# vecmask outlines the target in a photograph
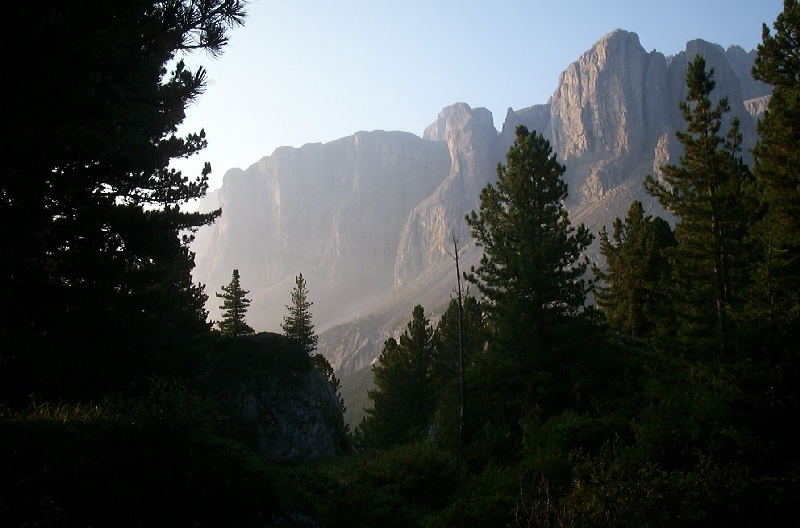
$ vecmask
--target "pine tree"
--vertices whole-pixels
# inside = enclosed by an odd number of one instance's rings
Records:
[[[234,268],[231,281],[228,286],[222,286],[223,293],[216,293],[217,297],[223,299],[223,304],[219,307],[223,311],[222,320],[217,323],[220,331],[224,335],[236,338],[240,336],[253,334],[254,330],[245,322],[245,315],[250,304],[250,300],[246,297],[249,292],[241,288],[239,272]]]
[[[760,137],[753,151],[755,159],[754,170],[764,215],[751,232],[751,238],[760,253],[752,271],[755,284],[750,293],[747,316],[762,330],[755,340],[766,349],[772,363],[776,362],[779,354],[796,349],[795,337],[800,329],[800,202],[800,63],[797,58],[800,53],[800,4],[795,0],[785,0],[783,12],[775,20],[773,36],[767,26],[763,26],[762,42],[758,48],[752,76],[774,86],[767,110],[756,126]]]
[[[604,226],[600,234],[600,251],[606,261],[605,271],[593,263],[592,270],[600,284],[596,285],[594,295],[597,303],[604,313],[611,328],[637,338],[647,338],[663,327],[662,307],[666,300],[665,288],[670,272],[665,250],[675,244],[673,231],[665,220],[644,215],[644,210],[641,202],[634,200],[624,221],[618,218],[614,221],[612,239]]]
[[[318,338],[314,331],[314,326],[312,322],[312,315],[310,309],[313,303],[308,300],[308,290],[304,279],[302,273],[296,277],[295,286],[291,294],[292,306],[286,305],[289,315],[285,316],[282,327],[286,336],[294,340],[301,346],[304,351],[310,355],[317,348]]]
[[[193,262],[185,233],[212,221],[218,215],[187,212],[180,206],[205,195],[210,168],[207,164],[201,174],[188,176],[170,168],[171,160],[195,155],[207,144],[204,132],[176,135],[187,108],[202,93],[207,76],[202,66],[192,70],[180,59],[195,49],[218,55],[227,41],[227,30],[243,20],[243,2],[238,0],[180,1],[137,0],[118,2],[90,0],[79,2],[16,2],[4,11],[10,45],[4,50],[3,69],[17,72],[13,86],[14,104],[4,109],[2,139],[4,158],[0,184],[0,230],[3,234],[3,257],[0,261],[0,339],[4,344],[2,355],[22,361],[34,385],[19,389],[43,396],[45,390],[57,397],[93,398],[110,389],[125,390],[157,372],[177,376],[193,340],[206,329],[202,294],[191,282]]]
[[[493,427],[504,430],[511,450],[516,450],[522,439],[522,423],[534,416],[561,412],[570,398],[565,396],[571,389],[566,377],[558,374],[558,370],[592,348],[593,327],[584,304],[589,285],[583,276],[588,266],[588,259],[583,253],[593,238],[586,226],[572,227],[564,203],[567,197],[567,186],[562,177],[566,169],[558,161],[548,141],[539,134],[531,133],[522,125],[516,128],[516,139],[506,156],[506,166],[498,164],[496,185],[488,184],[480,193],[480,213],[473,212],[466,218],[476,243],[484,252],[477,268],[473,266],[465,279],[477,285],[484,298],[489,338],[486,352],[479,358],[469,385],[485,395],[474,409],[477,420],[494,423]]]
[[[701,353],[715,352],[724,356],[731,345],[731,315],[743,283],[742,243],[748,214],[742,189],[751,175],[739,155],[741,140],[737,118],[733,118],[728,136],[721,135],[722,117],[731,109],[725,97],[712,106],[711,93],[715,86],[713,69],[707,73],[704,59],[698,55],[688,66],[686,77],[688,95],[679,105],[687,125],[687,131],[675,133],[684,149],[679,165],[663,166],[664,182],[657,181],[649,174],[644,186],[666,209],[679,217],[675,232],[677,244],[674,254],[674,286],[672,301],[676,315],[680,317],[679,332],[680,341]]]
[[[476,284],[487,301],[488,316],[494,327],[494,336],[506,353],[531,355],[535,348],[541,361],[564,343],[563,339],[570,333],[566,322],[582,312],[588,287],[583,277],[589,261],[582,253],[592,240],[592,234],[582,224],[577,229],[571,226],[564,204],[567,194],[567,186],[562,177],[566,168],[559,163],[548,142],[540,134],[530,133],[523,125],[516,128],[516,141],[507,154],[507,166],[498,164],[496,186],[489,184],[480,193],[480,213],[473,212],[466,218],[476,242],[484,251],[479,266],[466,275],[467,280]]]
[[[433,349],[433,330],[422,307],[417,305],[412,312],[412,319],[398,341],[393,338],[387,340],[378,361],[373,367],[375,389],[368,391],[369,398],[372,402],[372,407],[365,410],[367,414],[360,425],[358,433],[364,445],[385,447],[418,439],[425,435],[432,419],[433,389],[430,375]]]

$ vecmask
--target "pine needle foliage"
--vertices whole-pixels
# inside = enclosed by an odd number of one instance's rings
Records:
[[[465,278],[476,285],[487,302],[486,307],[490,324],[494,326],[493,337],[508,354],[521,354],[534,348],[548,356],[565,335],[565,322],[582,312],[588,288],[584,275],[589,261],[583,253],[594,237],[585,226],[572,227],[564,204],[568,193],[563,177],[566,168],[559,163],[548,141],[539,134],[529,132],[523,125],[516,128],[516,140],[506,155],[506,165],[498,164],[496,185],[488,184],[480,193],[480,212],[474,211],[466,217],[476,244],[483,248],[484,253],[477,268],[473,267]]]
[[[3,70],[16,72],[10,87],[14,102],[3,110],[3,170],[0,176],[0,230],[3,234],[3,257],[0,261],[0,342],[0,364],[7,360],[18,365],[13,384],[0,383],[10,399],[31,393],[54,398],[93,399],[108,391],[127,390],[141,385],[156,372],[167,377],[186,373],[197,356],[189,349],[207,329],[203,290],[192,283],[193,256],[189,249],[193,229],[210,223],[220,214],[191,212],[184,205],[205,195],[211,168],[207,162],[198,174],[186,174],[171,167],[171,161],[197,155],[208,143],[204,130],[178,134],[188,106],[201,96],[207,81],[205,68],[189,66],[183,59],[195,50],[218,55],[228,41],[228,30],[244,22],[243,0],[127,0],[123,2],[88,0],[79,2],[15,2],[5,7],[8,45],[3,55]]]
[[[674,284],[672,304],[679,321],[679,340],[684,345],[690,345],[700,354],[728,355],[732,344],[731,314],[741,293],[744,249],[742,242],[745,233],[748,214],[743,190],[752,176],[740,157],[741,139],[738,119],[733,116],[727,135],[722,134],[723,117],[730,109],[727,98],[720,98],[714,105],[710,96],[715,87],[714,70],[707,71],[705,60],[699,54],[689,63],[686,76],[687,96],[679,105],[687,126],[686,130],[675,133],[684,150],[679,165],[663,166],[664,178],[662,182],[648,175],[644,187],[669,211],[679,217],[675,230],[677,244],[674,254]]]
[[[292,305],[286,305],[289,314],[283,318],[282,328],[286,336],[294,340],[301,346],[304,351],[310,355],[317,347],[318,341],[318,337],[314,331],[314,326],[312,322],[311,306],[314,304],[308,300],[308,289],[304,278],[301,272],[295,279],[295,286],[292,292],[291,297]]]
[[[593,263],[592,269],[598,281],[594,290],[595,299],[612,329],[623,332],[635,338],[647,338],[663,329],[664,315],[662,308],[667,299],[665,290],[670,271],[665,249],[674,247],[674,235],[670,226],[664,219],[645,215],[642,203],[634,200],[624,221],[618,218],[613,222],[613,232],[610,236],[605,226],[600,233],[600,251],[606,261],[605,270]]]
[[[239,270],[234,268],[231,281],[227,286],[222,286],[222,293],[216,293],[217,297],[223,299],[223,304],[219,307],[223,311],[222,320],[217,323],[220,332],[224,335],[236,338],[240,336],[253,334],[254,330],[245,322],[245,316],[251,301],[246,297],[249,292],[245,290],[241,287]]]
[[[787,352],[797,358],[796,336],[800,325],[800,227],[800,58],[800,4],[795,0],[785,0],[783,12],[776,18],[773,35],[765,23],[752,74],[755,78],[774,86],[766,112],[757,124],[759,139],[753,151],[755,161],[754,168],[763,216],[751,231],[750,235],[759,255],[753,268],[754,284],[748,300],[748,319],[760,322],[760,333],[754,341],[764,348],[773,365]]]

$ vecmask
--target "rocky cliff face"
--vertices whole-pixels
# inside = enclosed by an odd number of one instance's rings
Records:
[[[394,286],[399,288],[406,286],[449,260],[448,251],[452,253],[452,240],[453,235],[466,242],[469,238],[463,219],[466,214],[478,208],[480,190],[495,176],[497,135],[491,113],[484,108],[472,109],[466,104],[458,103],[443,110],[436,121],[426,129],[423,138],[427,140],[446,144],[450,161],[449,173],[434,191],[414,208],[405,223],[400,240],[394,270],[395,277]]]
[[[344,325],[321,337],[320,347],[341,374],[364,364],[380,352],[380,344],[397,327],[402,329],[414,304],[426,297],[428,310],[446,302],[455,280],[447,253],[454,233],[468,252],[465,268],[480,255],[471,244],[463,216],[478,207],[479,189],[496,178],[496,166],[513,142],[515,126],[522,124],[545,135],[567,168],[568,204],[573,220],[583,222],[595,232],[626,213],[631,201],[639,198],[653,213],[662,211],[643,191],[641,182],[647,173],[658,175],[662,164],[677,163],[681,151],[674,132],[685,127],[677,103],[684,98],[686,65],[698,52],[715,71],[717,97],[728,96],[733,115],[739,116],[746,147],[755,141],[754,117],[762,110],[770,88],[748,76],[755,54],[736,47],[727,49],[699,40],[688,42],[685,51],[670,57],[643,49],[636,34],[618,30],[603,37],[560,75],[555,92],[547,103],[519,110],[509,109],[501,132],[495,130],[490,112],[461,103],[446,107],[420,137],[398,132],[362,132],[325,145],[307,145],[299,149],[282,148],[244,171],[228,171],[219,197],[224,214],[213,227],[198,235],[196,278],[216,291],[227,282],[234,266],[240,270],[245,288],[251,290],[251,324],[257,328],[278,329],[296,273],[302,272],[308,280],[316,325],[323,330],[359,315],[379,315],[370,319],[381,323]]]
[[[446,144],[424,140],[411,134],[400,132],[360,132],[328,144],[311,144],[298,148],[281,148],[244,171],[236,169],[226,172],[219,200],[224,215],[209,229],[199,232],[195,246],[199,248],[195,276],[213,292],[228,282],[233,268],[239,269],[244,289],[251,291],[250,324],[257,329],[279,330],[295,276],[302,272],[308,285],[318,326],[357,310],[367,298],[381,299],[394,283],[394,266],[404,227],[410,213],[446,179],[450,170],[450,159]],[[218,312],[213,298],[209,306],[213,318]]]

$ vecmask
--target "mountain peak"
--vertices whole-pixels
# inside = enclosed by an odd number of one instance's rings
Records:
[[[617,28],[607,33],[600,38],[595,45],[599,44],[603,42],[615,40],[635,40],[638,44],[639,40],[639,37],[637,33],[628,31],[623,29]]]

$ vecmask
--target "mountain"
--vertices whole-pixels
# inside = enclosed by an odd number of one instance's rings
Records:
[[[518,110],[508,109],[502,129],[496,131],[490,111],[460,103],[444,108],[422,137],[400,132],[362,132],[325,144],[311,144],[298,148],[282,147],[245,170],[228,170],[217,199],[224,212],[215,224],[197,233],[195,279],[207,286],[211,316],[218,314],[213,293],[229,281],[232,268],[238,268],[252,301],[247,321],[258,330],[279,328],[296,274],[303,273],[308,285],[317,329],[321,332],[319,348],[342,377],[370,364],[379,353],[384,339],[402,330],[416,303],[435,315],[447,302],[455,284],[451,237],[457,236],[464,249],[462,269],[477,261],[481,252],[471,242],[463,216],[478,207],[480,189],[496,178],[496,167],[512,144],[515,126],[522,124],[545,135],[567,169],[565,176],[570,192],[567,203],[573,223],[585,223],[594,233],[626,213],[631,201],[639,198],[652,213],[664,214],[656,202],[644,193],[641,183],[647,173],[658,175],[661,164],[677,163],[681,148],[674,135],[684,124],[677,105],[685,96],[686,63],[701,53],[717,78],[716,96],[728,96],[732,115],[739,116],[746,149],[755,142],[755,116],[762,111],[771,89],[749,76],[756,52],[693,40],[676,56],[644,51],[635,33],[618,30],[606,35],[562,72],[549,102]]]

